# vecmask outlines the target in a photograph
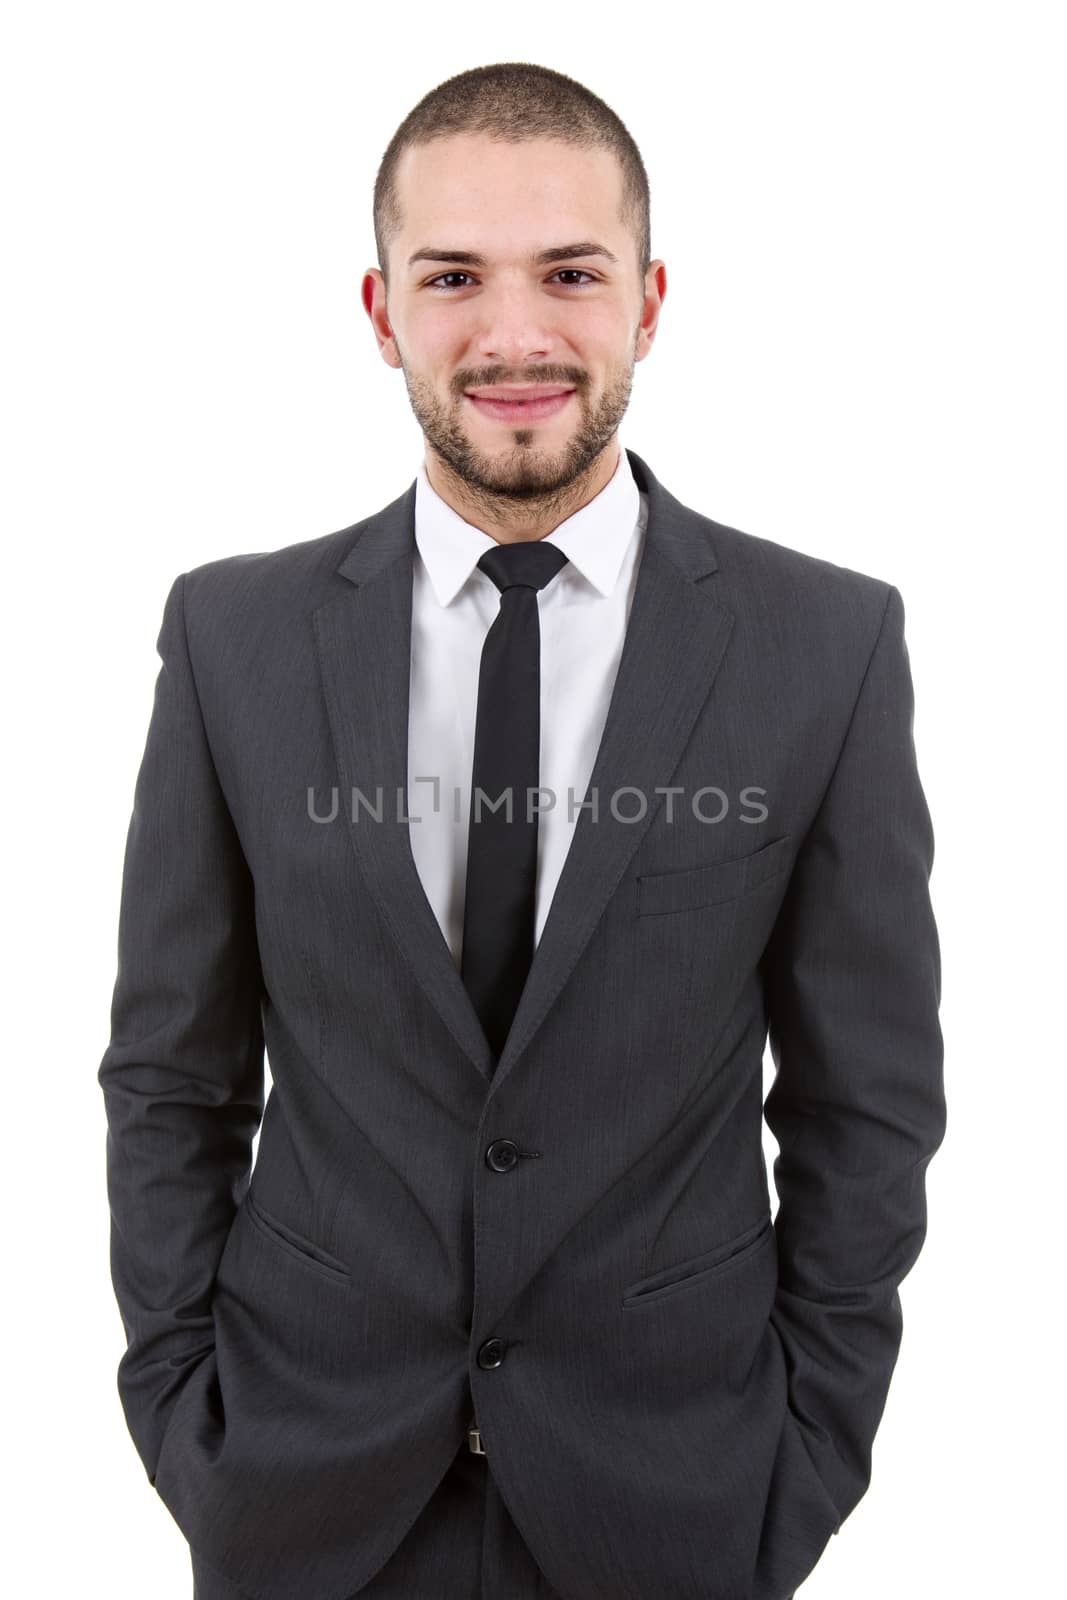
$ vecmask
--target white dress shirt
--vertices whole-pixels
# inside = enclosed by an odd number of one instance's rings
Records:
[[[407,800],[412,850],[422,885],[458,968],[461,960],[469,821],[480,658],[485,637],[500,609],[500,590],[476,562],[498,542],[459,516],[432,488],[422,462],[416,484]],[[538,825],[535,945],[539,941],[595,763],[624,642],[647,522],[647,498],[636,482],[622,445],[613,478],[594,498],[544,537],[567,555],[568,562],[537,595],[541,637],[540,785],[556,797],[542,796]],[[524,797],[514,795],[515,814],[521,817]]]

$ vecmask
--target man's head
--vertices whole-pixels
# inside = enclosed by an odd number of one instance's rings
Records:
[[[380,265],[363,279],[363,301],[388,364],[402,368],[412,406],[431,453],[450,481],[477,504],[561,501],[607,460],[609,477],[617,452],[608,452],[628,403],[634,366],[649,350],[666,284],[664,264],[650,261],[649,187],[640,154],[623,124],[603,102],[574,80],[540,66],[511,62],[461,73],[430,92],[401,124],[382,157],[374,192],[374,225]],[[533,386],[567,392],[536,411],[498,410],[484,399]]]

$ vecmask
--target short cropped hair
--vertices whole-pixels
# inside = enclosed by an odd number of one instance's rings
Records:
[[[382,156],[374,186],[373,221],[379,265],[388,291],[388,251],[403,222],[395,172],[405,149],[457,134],[486,134],[507,143],[550,137],[582,148],[601,147],[613,150],[619,162],[623,181],[621,219],[635,232],[639,280],[642,288],[651,257],[649,185],[646,170],[636,143],[619,117],[603,100],[571,77],[543,66],[524,62],[506,62],[470,69],[446,80],[426,94],[401,122]]]

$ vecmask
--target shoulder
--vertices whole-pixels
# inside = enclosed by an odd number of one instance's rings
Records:
[[[754,641],[802,662],[847,668],[870,655],[890,610],[904,616],[900,592],[887,578],[854,568],[692,512],[717,559],[715,571],[703,582],[708,592],[734,614],[735,624]]]
[[[256,672],[281,651],[289,661],[312,635],[312,615],[319,606],[351,587],[337,570],[371,519],[367,518],[333,532],[269,551],[237,553],[213,559],[186,570],[175,579],[170,593],[180,606],[179,615],[190,657],[203,673]]]
[[[833,561],[777,541],[702,516],[725,585],[738,594],[762,593],[777,606],[790,601],[830,608],[840,613],[881,614],[893,584],[888,579]]]
[[[369,518],[339,530],[270,551],[241,553],[216,558],[189,569],[183,574],[186,603],[194,612],[228,613],[232,618],[251,608],[261,611],[274,606],[312,608],[337,591],[336,569],[359,537]]]

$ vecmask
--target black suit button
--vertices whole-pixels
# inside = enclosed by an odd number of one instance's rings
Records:
[[[506,1348],[505,1342],[501,1338],[493,1337],[483,1342],[477,1353],[477,1364],[482,1369],[492,1369],[502,1364]]]
[[[486,1152],[486,1163],[490,1169],[496,1172],[508,1172],[514,1168],[519,1158],[519,1151],[515,1142],[509,1139],[503,1138],[492,1141]]]

